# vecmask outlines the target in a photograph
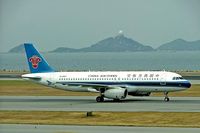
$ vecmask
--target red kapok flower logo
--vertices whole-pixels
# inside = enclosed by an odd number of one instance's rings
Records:
[[[35,55],[33,55],[30,59],[29,57],[29,62],[33,63],[32,64],[32,67],[35,69],[39,68],[38,67],[39,62],[43,61],[41,59],[41,58]]]

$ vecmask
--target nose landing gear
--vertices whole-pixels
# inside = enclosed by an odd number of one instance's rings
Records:
[[[164,100],[166,102],[168,102],[170,100],[168,96],[168,92],[164,92],[165,97]]]

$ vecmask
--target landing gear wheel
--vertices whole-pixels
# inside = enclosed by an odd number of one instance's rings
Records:
[[[164,100],[165,102],[169,102],[167,101],[171,100],[167,97],[165,97]]]
[[[168,92],[164,92],[165,97],[164,100],[166,102],[168,102],[170,100],[168,96]]]
[[[98,96],[96,99],[97,102],[103,102],[104,101],[104,97],[102,96]]]

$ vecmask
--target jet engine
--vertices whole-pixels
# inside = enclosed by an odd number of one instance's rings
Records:
[[[104,97],[112,99],[125,99],[128,93],[127,89],[122,88],[118,87],[114,87],[116,88],[106,90],[104,93]]]

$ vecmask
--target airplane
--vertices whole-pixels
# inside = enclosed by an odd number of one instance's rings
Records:
[[[30,80],[36,83],[55,88],[69,91],[86,92],[92,92],[99,93],[99,97],[96,97],[96,102],[104,102],[104,98],[111,99],[115,101],[119,101],[126,98],[127,95],[136,96],[149,96],[153,92],[163,92],[165,96],[164,101],[168,102],[170,100],[168,96],[168,92],[182,91],[187,89],[191,87],[191,83],[180,75],[176,73],[172,72],[164,71],[93,71],[71,72],[57,72],[53,69],[50,66],[47,62],[41,55],[34,47],[32,43],[24,43],[25,50],[28,64],[31,73],[22,75],[22,79]]]

